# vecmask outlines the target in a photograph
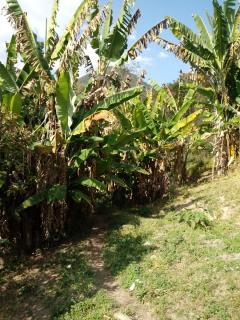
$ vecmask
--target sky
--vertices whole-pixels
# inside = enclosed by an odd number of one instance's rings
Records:
[[[212,4],[212,0],[135,0],[135,9],[139,8],[142,12],[142,16],[138,23],[136,30],[130,37],[130,44],[135,42],[141,35],[164,18],[166,16],[171,16],[179,20],[195,30],[192,14],[197,13],[204,17],[206,8],[211,13]],[[168,83],[177,79],[181,69],[184,72],[190,70],[189,66],[176,59],[173,54],[166,51],[156,44],[152,44],[136,60],[137,68],[143,69],[147,71],[147,78],[153,79],[161,83]],[[28,12],[28,18],[32,27],[34,32],[38,34],[39,38],[44,39],[45,29],[45,21],[51,11],[53,0],[18,0],[24,11]],[[58,18],[59,32],[63,30],[68,21],[82,0],[60,0],[60,9]],[[4,62],[5,56],[5,42],[9,40],[13,31],[4,16],[0,14],[0,61]],[[119,13],[122,2],[122,0],[113,0],[115,15]],[[161,36],[169,40],[175,40],[168,31],[163,31]],[[0,0],[0,9],[5,5],[5,0]],[[93,59],[96,58],[92,52],[89,52]],[[104,0],[100,1],[106,3]]]

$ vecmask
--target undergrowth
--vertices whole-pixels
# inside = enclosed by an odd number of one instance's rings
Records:
[[[129,290],[142,302],[150,302],[161,320],[170,319],[201,319],[224,320],[231,319],[235,320],[240,319],[240,240],[239,225],[239,199],[238,192],[240,188],[239,175],[236,171],[226,177],[191,188],[179,190],[177,197],[165,203],[161,202],[151,209],[153,215],[137,215],[130,212],[121,213],[113,218],[112,226],[117,221],[118,227],[109,232],[104,253],[105,262],[111,271],[119,280],[123,287]],[[141,209],[141,213],[149,210]]]

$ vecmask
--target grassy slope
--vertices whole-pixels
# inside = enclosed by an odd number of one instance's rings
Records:
[[[159,203],[150,208],[140,209],[141,217],[133,213],[117,214],[114,219],[112,229],[109,233],[104,254],[106,264],[120,281],[125,288],[134,288],[133,293],[142,301],[149,301],[158,314],[160,319],[192,319],[222,319],[240,319],[240,220],[240,175],[236,170],[226,177],[191,188],[180,189],[178,196],[164,204]],[[206,214],[213,218],[212,226],[206,229],[198,228],[194,230],[186,223],[178,223],[178,215],[182,212]],[[147,217],[150,211],[151,215]]]
[[[160,319],[220,319],[240,319],[240,208],[240,175],[235,172],[226,177],[191,188],[184,188],[165,204],[159,203],[151,207],[143,208],[130,212],[119,212],[113,218],[112,227],[108,235],[104,256],[106,264],[126,289],[132,287],[134,295],[141,301],[149,301],[158,314]],[[116,308],[104,290],[96,290],[95,280],[87,259],[85,241],[66,244],[53,251],[44,254],[40,252],[28,259],[13,261],[0,271],[0,320],[16,319],[95,320],[112,319]],[[205,212],[214,217],[211,228],[194,230],[185,223],[179,223],[177,218],[182,209],[191,213]]]
[[[20,320],[31,319],[40,320],[44,319],[65,320],[72,320],[76,319],[87,320],[102,320],[106,314],[111,316],[112,312],[112,303],[105,292],[96,290],[93,274],[85,256],[85,241],[68,243],[51,252],[47,252],[43,255],[40,251],[35,255],[29,258],[7,262],[4,270],[0,271],[0,320],[9,320],[16,319]]]

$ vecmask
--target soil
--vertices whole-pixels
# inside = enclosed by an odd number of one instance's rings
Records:
[[[106,232],[107,228],[107,224],[104,218],[97,218],[97,220],[90,236],[88,239],[86,246],[86,250],[89,261],[95,276],[95,280],[96,290],[105,290],[106,292],[113,301],[119,310],[128,310],[131,314],[135,314],[130,316],[124,314],[120,312],[116,312],[115,317],[116,320],[158,320],[157,316],[153,312],[148,304],[143,304],[137,301],[135,297],[128,290],[121,288],[117,280],[112,277],[109,271],[105,268],[103,259],[102,254],[104,247]]]

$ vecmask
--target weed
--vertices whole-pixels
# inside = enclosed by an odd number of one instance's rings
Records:
[[[203,319],[213,319],[215,318],[221,320],[229,320],[230,318],[230,317],[224,306],[224,305],[217,303],[219,302],[213,301],[209,301],[206,306],[204,314]]]
[[[71,310],[58,318],[54,318],[54,320],[80,320],[78,319],[85,320],[95,320],[112,319],[112,315],[111,311],[113,306],[111,301],[103,291],[101,291],[97,293],[97,294],[90,298],[85,299],[85,300],[75,304],[76,305],[72,306]]]
[[[185,210],[175,214],[178,222],[181,223],[185,223],[189,225],[190,227],[194,229],[199,228],[203,228],[205,229],[211,226],[211,222],[207,216],[206,212],[189,210]]]
[[[156,214],[143,217],[141,213],[137,224],[132,224],[132,215],[122,213],[115,217],[115,221],[123,221],[118,228],[109,231],[104,257],[111,270],[118,278],[123,287],[127,289],[134,283],[135,285],[133,293],[140,301],[148,301],[156,311],[160,319],[186,319],[217,320],[240,319],[240,292],[239,269],[240,254],[239,219],[239,175],[231,175],[227,178],[222,178],[187,190],[181,189],[178,196],[167,203],[158,205],[153,209]],[[222,207],[228,207],[231,202],[231,214],[220,221]],[[187,206],[194,204],[194,210]],[[219,218],[212,222],[212,216]],[[199,192],[201,196],[201,203],[199,203]],[[160,213],[157,217],[157,207]],[[183,211],[178,211],[180,206]],[[202,211],[203,206],[207,211]]]
[[[108,238],[108,243],[104,251],[104,258],[107,266],[111,271],[113,275],[117,275],[129,265],[129,264],[139,262],[143,256],[147,254],[152,248],[144,245],[147,235],[143,234],[136,235],[128,234],[122,234],[118,231],[114,231]]]

